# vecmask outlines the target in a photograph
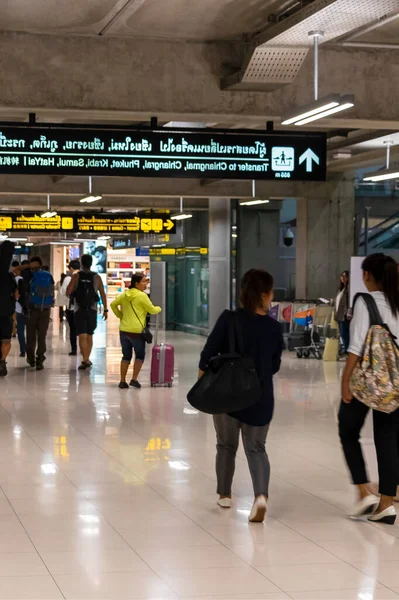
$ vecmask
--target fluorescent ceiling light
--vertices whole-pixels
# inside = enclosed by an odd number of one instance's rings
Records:
[[[24,245],[27,247],[30,247],[34,245],[32,242],[28,242]]]
[[[340,100],[338,93],[316,101],[310,104],[300,108],[296,109],[295,114],[293,114],[280,123],[283,125],[290,125],[295,123],[300,120],[313,116],[338,106],[340,104],[339,100]]]
[[[16,244],[15,249],[20,249],[23,247],[21,245],[17,245]]]
[[[7,240],[11,242],[26,242],[28,238],[24,237],[19,237],[17,238],[13,237],[9,238],[8,236]]]
[[[295,123],[295,126],[301,126],[314,121],[351,108],[354,106],[354,102],[349,101],[343,103],[336,107],[325,111],[323,113],[312,116],[301,120]]]
[[[182,220],[192,218],[193,215],[188,213],[178,213],[178,214],[171,216],[171,220],[177,220],[175,221]]]
[[[258,199],[256,200],[252,200],[240,202],[240,206],[251,206],[255,205],[266,204],[270,202],[270,200],[262,200]]]
[[[238,234],[234,233],[232,234],[232,238],[238,238]]]
[[[105,241],[111,239],[111,236],[100,236],[102,237],[98,237],[97,240]]]
[[[308,105],[296,109],[294,113],[282,121],[282,125],[302,125],[312,121],[320,119],[354,106],[354,96],[341,96],[338,94],[333,94],[315,101]]]
[[[57,213],[58,212],[49,210],[41,214],[41,218],[51,218],[57,216]]]
[[[85,197],[80,200],[80,203],[90,203],[98,201],[102,199],[102,195],[98,196],[88,195],[90,196]]]
[[[392,169],[394,170],[390,170],[378,171],[371,175],[364,178],[363,179],[364,182],[376,182],[397,179],[399,179],[399,171],[396,169]]]

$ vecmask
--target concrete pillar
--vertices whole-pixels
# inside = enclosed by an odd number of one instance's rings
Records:
[[[314,299],[321,296],[329,298],[335,295],[339,281],[340,271],[350,268],[350,259],[354,251],[354,223],[355,205],[354,176],[339,177],[322,184],[302,184],[302,189],[297,201],[297,227],[296,294],[297,298],[307,298]]]
[[[230,198],[217,198],[213,197],[209,199],[209,315],[209,330],[213,328],[220,314],[226,309],[230,308],[231,296],[231,283],[230,279],[231,273],[231,202]]]

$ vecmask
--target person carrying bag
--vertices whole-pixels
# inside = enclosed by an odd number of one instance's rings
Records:
[[[253,522],[263,522],[266,511],[266,504],[269,492],[270,466],[265,447],[266,439],[274,409],[273,375],[279,371],[284,343],[280,324],[267,315],[273,299],[273,277],[265,271],[253,268],[244,275],[241,286],[241,308],[237,313],[223,312],[210,335],[201,355],[199,367],[199,381],[189,393],[189,401],[203,411],[213,414],[217,440],[217,452],[216,463],[218,506],[229,509],[232,505],[232,487],[236,454],[241,433],[253,484],[255,499],[249,520]]]
[[[396,340],[399,336],[399,288],[398,265],[393,258],[380,253],[367,256],[362,265],[364,283],[369,293],[357,295],[351,324],[349,353],[342,380],[342,399],[339,415],[339,432],[344,454],[353,482],[357,487],[358,499],[350,514],[353,518],[368,515],[369,521],[395,524],[396,512],[393,502],[398,490],[399,476],[399,452],[398,448],[399,426],[399,352]],[[372,409],[375,448],[376,448],[379,475],[379,498],[371,492],[360,440],[360,434],[370,409]]]
[[[156,315],[160,313],[162,309],[158,306],[154,306],[145,291],[148,284],[148,279],[143,273],[137,273],[132,276],[130,288],[115,298],[111,305],[111,309],[120,321],[120,339],[122,350],[122,356],[120,372],[120,381],[118,387],[121,389],[128,389],[129,385],[140,390],[141,386],[138,380],[138,377],[145,359],[146,349],[146,343],[152,343],[152,334],[149,329],[145,325],[148,314]],[[133,357],[133,351],[135,356],[132,379],[129,384],[126,381],[128,369]]]

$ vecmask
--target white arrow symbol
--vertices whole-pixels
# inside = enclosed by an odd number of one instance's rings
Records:
[[[320,164],[320,160],[318,156],[309,148],[300,156],[299,160],[299,164],[302,164],[306,159],[306,171],[311,173],[313,169],[313,165],[312,161],[313,161],[318,165]]]

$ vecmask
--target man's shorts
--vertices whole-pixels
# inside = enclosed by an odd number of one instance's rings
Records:
[[[79,308],[74,314],[75,326],[77,335],[81,335],[85,334],[89,335],[93,335],[95,330],[97,326],[97,311],[92,309],[84,310]]]
[[[13,317],[11,316],[8,317],[2,316],[0,318],[0,340],[1,342],[10,341],[12,337],[13,329]]]

